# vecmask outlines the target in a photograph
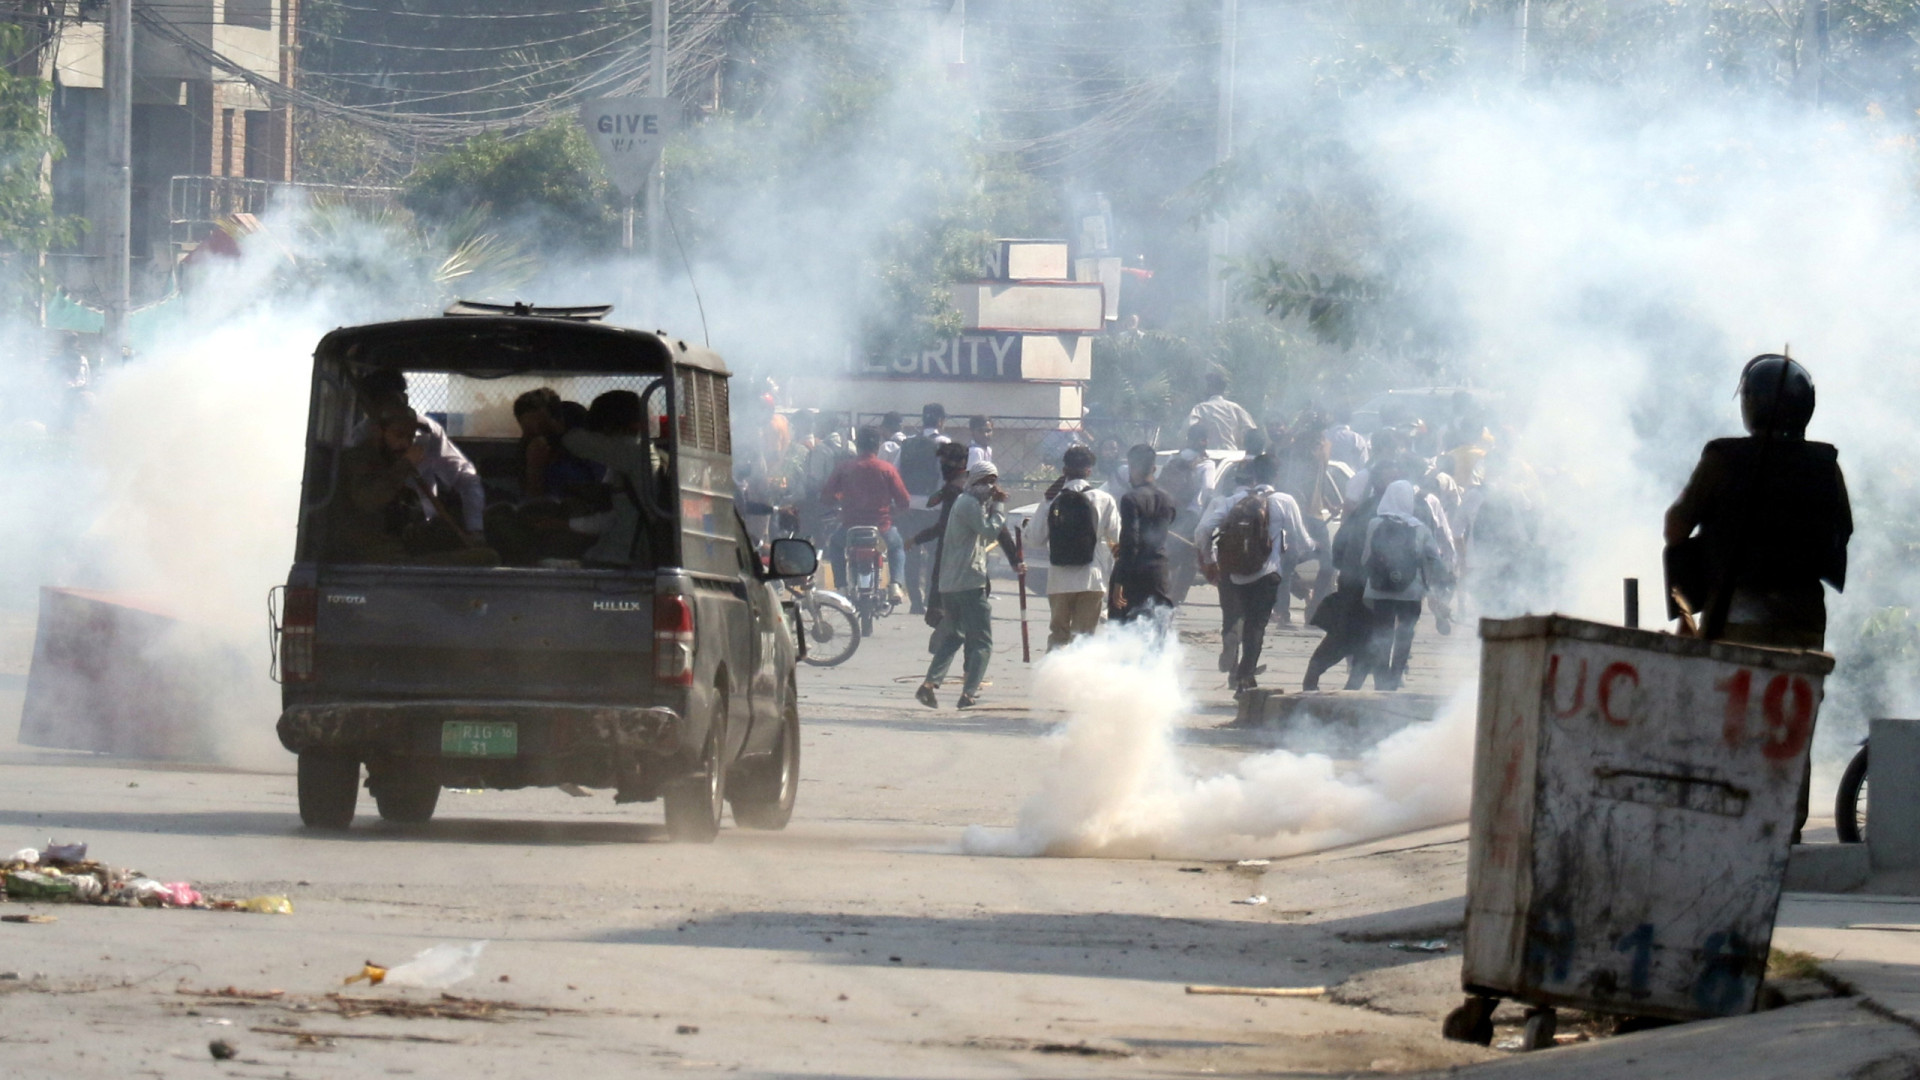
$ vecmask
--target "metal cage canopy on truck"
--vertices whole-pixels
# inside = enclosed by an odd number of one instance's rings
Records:
[[[649,402],[649,435],[679,462],[659,513],[680,518],[680,555],[694,571],[731,570],[733,538],[724,526],[731,515],[729,371],[718,353],[663,334],[608,325],[598,320],[607,308],[504,307],[461,302],[443,316],[336,329],[322,339],[315,352],[315,382],[309,421],[309,444],[323,442],[358,410],[350,373],[386,368],[417,376],[445,376],[506,385],[524,379],[568,378],[613,389],[636,377],[657,380],[658,402]],[[450,418],[430,386],[417,386],[413,404],[424,414],[438,416],[456,438],[499,436],[508,433],[467,430]],[[333,483],[315,474],[312,456],[303,516],[312,514],[331,495]],[[324,475],[332,472],[330,460],[319,467]],[[306,552],[307,530],[303,528],[302,553]]]

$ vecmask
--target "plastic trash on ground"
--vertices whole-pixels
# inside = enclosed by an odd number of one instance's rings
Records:
[[[360,972],[343,980],[343,985],[351,985],[363,981],[372,986],[381,985],[385,980],[389,970],[368,960]]]
[[[131,868],[115,868],[87,858],[87,843],[48,843],[44,849],[22,848],[0,862],[0,903],[13,902],[114,904],[121,906],[214,909],[291,915],[293,907],[287,897],[267,895],[238,900],[206,895],[187,881],[162,882]]]
[[[80,864],[86,861],[88,845],[84,843],[56,844],[50,842],[39,854],[40,861],[45,864]]]
[[[74,901],[76,889],[73,881],[63,876],[28,870],[10,870],[0,877],[0,883],[4,888],[9,899],[25,901],[60,902]]]
[[[422,951],[406,963],[389,969],[384,980],[390,985],[445,989],[474,976],[478,958],[489,942],[482,940],[463,945],[445,944]]]

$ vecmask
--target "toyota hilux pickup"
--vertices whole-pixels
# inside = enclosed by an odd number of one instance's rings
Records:
[[[794,676],[800,644],[778,583],[812,574],[817,556],[805,540],[773,540],[763,562],[734,505],[727,367],[716,353],[678,339],[604,323],[605,309],[549,309],[458,304],[445,316],[336,329],[319,342],[314,360],[295,560],[271,605],[282,709],[277,734],[297,759],[299,815],[310,828],[346,829],[353,820],[363,777],[382,819],[416,824],[431,819],[442,788],[610,788],[617,802],[663,801],[668,835],[679,841],[712,841],[729,802],[736,825],[778,830],[791,818],[799,776],[800,725]],[[550,410],[587,430],[589,401],[625,398],[629,422],[614,432],[553,434],[581,473],[601,488],[599,505],[540,516],[529,491],[528,441],[516,420],[515,403],[530,391],[568,406]],[[419,454],[380,445],[395,416],[459,450],[480,483],[441,484]],[[530,518],[561,534],[558,550],[496,540],[496,533]],[[442,517],[454,556],[414,541],[422,518]],[[371,523],[392,522],[393,544],[348,543]],[[488,504],[479,531],[460,491]],[[623,526],[625,530],[609,555],[605,530]]]

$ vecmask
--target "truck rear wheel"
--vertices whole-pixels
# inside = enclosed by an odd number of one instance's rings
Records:
[[[412,771],[401,772],[392,765],[393,772],[369,770],[372,774],[370,788],[382,819],[399,824],[418,824],[430,821],[435,811],[441,788],[436,776]]]
[[[318,829],[343,830],[349,827],[355,814],[360,778],[360,762],[348,756],[317,751],[300,752],[297,761],[297,788],[300,817],[306,826]]]
[[[719,833],[725,808],[725,771],[721,758],[724,745],[728,698],[724,689],[717,689],[714,712],[698,773],[677,779],[668,784],[663,793],[666,828],[671,841],[690,843],[712,843]]]
[[[775,752],[767,762],[761,763],[737,785],[732,801],[733,818],[740,827],[775,831],[784,828],[790,823],[796,799],[800,767],[800,721],[795,690],[790,683],[788,700],[784,710],[779,742]]]

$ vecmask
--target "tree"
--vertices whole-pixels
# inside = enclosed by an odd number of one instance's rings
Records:
[[[429,224],[446,225],[479,213],[484,229],[548,250],[602,251],[611,247],[618,234],[619,196],[606,181],[597,154],[585,134],[571,121],[558,121],[516,136],[486,134],[428,161],[406,179],[402,203]]]
[[[74,219],[55,215],[50,191],[44,182],[44,170],[65,153],[61,142],[47,131],[45,105],[52,88],[44,80],[0,67],[0,265],[4,266],[0,303],[13,310],[38,310],[42,282],[40,256],[51,246],[69,242],[78,235],[81,226]],[[20,25],[0,23],[0,56],[18,56],[25,47],[25,33]]]

